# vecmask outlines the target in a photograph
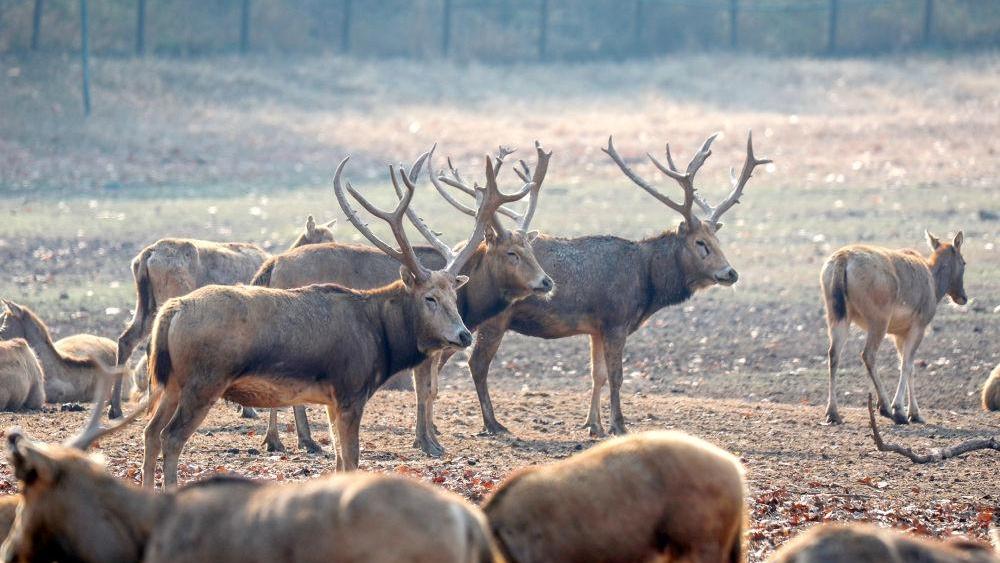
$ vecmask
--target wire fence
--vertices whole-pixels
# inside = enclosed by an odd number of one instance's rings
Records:
[[[91,50],[104,54],[193,54],[264,51],[328,51],[375,56],[440,57],[493,60],[622,58],[652,56],[674,51],[727,49],[771,53],[837,54],[894,51],[926,47],[975,48],[1000,46],[1000,0],[365,0],[5,0],[0,0],[0,52],[79,50],[84,30],[78,23],[88,11]]]

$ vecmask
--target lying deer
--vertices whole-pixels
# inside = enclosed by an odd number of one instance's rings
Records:
[[[44,397],[48,403],[81,402],[90,401],[93,396],[96,379],[100,373],[96,361],[113,364],[115,360],[115,342],[109,339],[88,334],[72,335],[54,342],[47,326],[31,309],[8,300],[0,300],[4,309],[0,316],[0,340],[23,338],[36,354],[44,376]]]
[[[497,544],[507,561],[519,563],[559,561],[590,562],[620,562],[661,560],[703,562],[744,561],[742,535],[747,520],[742,466],[734,456],[706,442],[679,432],[656,431],[610,440],[565,460],[545,466],[526,468],[509,477],[483,505]]]
[[[83,563],[192,563],[205,561],[243,563],[285,561],[308,562],[399,561],[486,562],[494,560],[494,549],[483,514],[462,498],[439,488],[395,475],[351,474],[296,483],[258,483],[236,477],[217,477],[161,494],[138,488],[109,474],[102,464],[85,453],[97,440],[120,429],[147,409],[149,398],[125,420],[106,430],[99,427],[101,408],[95,408],[90,422],[83,432],[62,445],[35,444],[16,429],[7,432],[9,459],[23,494],[9,534],[0,549],[2,561],[75,561]],[[19,497],[5,497],[0,506],[0,522],[15,511],[7,510]]]
[[[130,262],[137,295],[134,313],[126,328],[117,339],[117,365],[125,365],[137,346],[148,338],[158,308],[170,298],[184,295],[200,287],[213,284],[228,285],[248,282],[269,254],[256,245],[240,242],[220,243],[194,239],[164,238],[146,247]],[[335,220],[324,226],[316,224],[311,214],[307,219],[304,230],[293,243],[292,247],[334,240],[331,228]],[[116,418],[121,416],[122,383],[116,382],[112,394],[109,417]],[[248,411],[246,416],[255,416]]]
[[[963,539],[944,542],[923,538],[893,530],[883,529],[868,524],[823,524],[815,526],[793,538],[767,560],[771,563],[1000,563],[1000,558],[985,545]]]
[[[533,253],[531,243],[537,233],[528,230],[551,154],[546,152],[536,143],[537,162],[533,174],[524,162],[516,171],[529,188],[528,212],[519,216],[515,230],[507,230],[494,216],[486,229],[485,240],[474,252],[460,273],[469,277],[469,282],[458,290],[458,305],[463,321],[470,330],[520,300],[533,295],[545,295],[553,291],[553,283],[539,265]],[[315,283],[335,283],[357,289],[375,288],[390,282],[398,275],[392,259],[375,248],[348,244],[329,243],[299,248],[273,257],[266,261],[251,283],[279,288],[299,287]],[[431,357],[413,369],[418,403],[415,446],[429,455],[440,456],[445,451],[435,436],[433,420],[433,404],[437,394],[437,357]],[[413,248],[421,261],[431,267],[439,267],[454,257],[454,252],[425,225],[411,205],[407,210],[408,219],[432,245]],[[294,407],[299,447],[318,452],[320,448],[311,438],[304,407]],[[276,412],[272,411],[265,440],[267,451],[283,451],[277,428]],[[425,159],[432,170],[433,149],[416,160],[404,181],[411,190]],[[497,159],[497,166],[486,182],[495,188],[503,158],[513,151],[502,150]],[[403,194],[396,183],[397,195]]]
[[[7,411],[15,411],[23,409],[39,409],[45,401],[44,375],[37,358],[26,340],[22,338],[0,341],[0,410]]]
[[[638,176],[615,150],[610,137],[606,151],[626,177],[684,219],[678,227],[638,242],[611,236],[590,236],[568,239],[540,235],[531,245],[540,264],[560,288],[551,298],[528,297],[480,325],[469,365],[476,387],[487,433],[508,432],[495,416],[487,385],[489,367],[507,330],[548,339],[585,334],[590,336],[592,389],[589,413],[584,427],[594,436],[605,435],[600,418],[600,394],[605,382],[610,381],[611,431],[617,435],[627,432],[621,408],[622,358],[627,337],[661,308],[688,300],[696,291],[715,285],[734,285],[739,276],[725,258],[716,235],[722,225],[719,220],[739,199],[756,166],[771,162],[754,156],[752,138],[748,138],[746,159],[740,177],[733,175],[731,194],[715,208],[695,193],[694,178],[709,155],[715,135],[708,138],[683,173],[676,168],[667,145],[667,166],[648,155],[660,171],[680,184],[684,193],[683,203],[678,203]],[[451,178],[440,178],[450,185],[469,192],[453,169]],[[695,215],[693,205],[697,204],[707,215],[702,220]]]
[[[1000,411],[1000,363],[991,373],[984,386],[982,394],[982,405],[985,410],[996,411]]]
[[[470,346],[472,337],[457,311],[457,290],[469,280],[458,273],[483,241],[486,224],[498,206],[524,196],[528,188],[512,196],[502,195],[492,184],[485,189],[475,231],[468,244],[440,270],[430,270],[420,263],[406,235],[402,219],[414,193],[411,183],[393,213],[378,210],[348,184],[348,191],[366,210],[388,223],[399,246],[398,250],[378,238],[351,209],[340,182],[346,159],[338,166],[333,182],[337,201],[353,225],[374,245],[401,264],[399,281],[373,290],[354,290],[332,284],[317,284],[291,290],[256,287],[209,286],[167,302],[156,316],[150,348],[150,384],[166,388],[145,432],[143,486],[152,487],[156,462],[163,449],[165,486],[176,485],[178,457],[183,446],[219,398],[255,407],[276,407],[315,403],[326,405],[333,441],[338,447],[337,468],[350,471],[358,467],[360,422],[367,399],[395,373],[414,367],[440,348]]]
[[[967,302],[964,286],[965,261],[961,253],[963,235],[960,231],[951,243],[944,243],[929,233],[925,233],[932,252],[926,259],[913,250],[896,250],[864,245],[851,245],[838,250],[824,264],[821,275],[821,283],[826,310],[830,342],[829,355],[829,394],[826,416],[827,423],[838,424],[844,421],[838,411],[835,379],[840,357],[852,323],[867,331],[867,339],[861,358],[876,389],[879,412],[899,424],[925,421],[920,414],[913,386],[913,364],[915,354],[942,298],[947,294],[956,304],[963,305]],[[883,387],[877,375],[876,357],[880,346],[887,333],[892,336],[900,361],[900,377],[890,410]],[[908,394],[908,408],[903,407]]]

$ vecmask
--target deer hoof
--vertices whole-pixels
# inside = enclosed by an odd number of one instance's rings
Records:
[[[414,446],[430,457],[439,458],[443,456],[445,449],[439,444],[433,444],[430,440],[417,440],[414,442]]]
[[[908,422],[916,424],[922,424],[926,422],[924,418],[918,413],[913,413],[908,416]]]
[[[838,425],[843,423],[843,419],[839,412],[835,411],[827,411],[826,416],[826,423],[830,425]]]
[[[883,417],[892,419],[893,417],[891,412],[886,403],[882,401],[878,401],[878,410],[879,414]]]
[[[909,419],[907,415],[902,408],[894,407],[892,411],[892,415],[891,417],[895,424],[899,424],[901,425],[909,423]]]
[[[122,412],[120,406],[111,405],[108,410],[108,419],[117,419],[122,417]]]
[[[240,414],[241,418],[248,419],[258,419],[258,414],[254,408],[250,407],[243,406],[240,410]]]
[[[498,422],[494,421],[493,422],[485,424],[484,428],[485,434],[493,435],[510,434],[510,431],[504,426]]]
[[[322,447],[317,443],[311,439],[309,440],[300,440],[298,446],[300,450],[303,449],[308,453],[313,454],[322,453],[323,451]]]
[[[267,452],[286,452],[285,448],[279,438],[267,436],[262,444]]]
[[[598,423],[586,425],[585,424],[584,428],[589,428],[589,436],[596,438],[602,438],[607,435],[603,427]]]
[[[618,422],[616,423],[612,423],[610,430],[610,433],[613,435],[619,436],[627,434],[628,432],[624,422]]]

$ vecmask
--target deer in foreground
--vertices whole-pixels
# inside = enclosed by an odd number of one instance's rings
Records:
[[[533,172],[522,160],[516,171],[529,190],[527,212],[518,216],[516,229],[508,230],[494,216],[486,228],[484,241],[470,257],[460,273],[469,277],[469,282],[458,289],[458,308],[464,322],[472,332],[481,323],[520,300],[533,295],[547,295],[553,290],[553,283],[534,257],[531,242],[538,233],[528,230],[552,153],[546,153],[536,141],[537,161]],[[348,244],[328,243],[300,248],[269,258],[251,283],[279,288],[293,288],[315,283],[334,283],[357,289],[375,288],[390,282],[397,276],[395,262],[376,248]],[[434,434],[433,405],[437,392],[437,358],[432,356],[413,369],[418,408],[415,445],[429,455],[440,456],[445,452]],[[413,248],[421,261],[431,267],[440,267],[454,256],[454,252],[425,225],[411,205],[406,209],[409,220],[432,245]],[[320,451],[311,437],[304,407],[294,407],[299,446],[312,451]],[[272,411],[264,443],[268,451],[283,451],[277,428],[276,412]],[[409,177],[402,177],[410,190],[425,160],[433,172],[432,150],[414,161]],[[500,149],[493,174],[485,179],[490,189],[496,189],[498,172],[510,149]],[[398,196],[402,197],[401,188],[395,183]]]
[[[95,441],[124,427],[160,395],[158,390],[123,421],[105,430],[99,427],[101,408],[95,408],[85,431],[61,445],[36,444],[15,429],[6,434],[10,462],[23,494],[4,498],[0,506],[0,523],[15,512],[7,508],[21,500],[10,531],[0,551],[2,561],[75,561],[83,563],[194,563],[204,561],[242,563],[285,561],[306,562],[399,561],[486,562],[494,560],[494,549],[483,513],[460,497],[439,488],[399,476],[364,474],[339,475],[300,483],[259,483],[236,477],[215,477],[161,495],[126,483],[108,473],[102,464],[85,453]]]
[[[184,444],[203,421],[213,403],[222,398],[254,407],[284,407],[311,403],[326,404],[339,470],[354,470],[358,467],[360,421],[368,398],[395,373],[415,367],[438,349],[470,346],[472,337],[457,311],[457,290],[469,280],[459,272],[484,239],[486,224],[498,206],[524,196],[528,188],[508,197],[489,185],[483,194],[474,234],[469,243],[440,270],[431,270],[421,264],[406,236],[403,220],[414,191],[411,183],[393,213],[378,210],[347,183],[348,192],[370,213],[388,223],[399,246],[398,250],[377,237],[352,210],[340,181],[347,159],[343,159],[333,177],[336,199],[352,224],[377,247],[401,264],[399,281],[373,290],[355,290],[332,284],[319,284],[288,290],[248,286],[209,286],[167,302],[156,316],[150,348],[150,385],[166,389],[145,430],[143,485],[152,488],[156,463],[162,449],[165,487],[176,485],[178,457]]]
[[[744,560],[742,537],[747,520],[742,466],[733,455],[697,438],[676,431],[653,431],[610,440],[565,460],[548,465],[524,469],[511,476],[484,502],[483,509],[500,550],[507,561],[518,563],[558,561],[590,562],[647,561],[738,562]]]
[[[676,228],[639,242],[612,236],[590,236],[568,239],[541,235],[531,243],[538,261],[560,289],[549,298],[528,297],[480,325],[469,363],[488,433],[508,432],[495,416],[487,385],[489,367],[507,329],[530,336],[552,339],[584,334],[590,335],[592,388],[590,408],[585,425],[595,437],[605,435],[599,412],[601,389],[610,381],[611,433],[622,434],[627,431],[620,404],[623,350],[628,336],[661,308],[688,300],[696,291],[716,285],[735,285],[739,275],[724,256],[717,236],[722,215],[737,203],[755,168],[771,161],[754,157],[752,137],[748,137],[746,158],[741,174],[732,176],[732,190],[726,200],[713,207],[695,192],[694,177],[710,154],[715,134],[706,140],[683,173],[676,168],[667,144],[667,166],[648,155],[659,170],[680,184],[685,198],[679,204],[633,172],[609,140],[606,152],[630,180],[684,219]],[[469,192],[454,171],[446,183]],[[692,206],[696,204],[706,213],[704,218],[697,217]]]
[[[269,256],[267,252],[254,244],[239,242],[224,243],[182,238],[164,238],[146,247],[130,262],[137,295],[133,316],[117,341],[117,365],[124,366],[136,348],[148,338],[159,306],[171,298],[184,295],[200,287],[213,284],[230,285],[249,282],[254,273]],[[333,240],[332,221],[326,225],[317,225],[311,214],[307,218],[304,230],[296,239],[292,247]],[[114,419],[121,416],[121,382],[115,382],[108,415]],[[245,411],[245,416],[254,417],[252,411]]]
[[[17,510],[21,500],[21,494],[13,494],[0,496],[0,544],[8,536],[13,526]]]
[[[19,338],[0,341],[0,410],[7,411],[14,411],[24,409],[39,409],[45,401],[44,375],[37,358],[26,340]]]
[[[97,378],[101,372],[96,361],[115,364],[115,342],[109,339],[88,334],[72,335],[54,342],[47,326],[31,309],[8,300],[0,300],[4,309],[0,316],[0,340],[6,340],[20,338],[25,340],[37,356],[44,378],[44,397],[48,403],[84,402],[92,399]]]
[[[913,383],[913,364],[915,354],[942,298],[947,295],[957,304],[964,305],[967,301],[964,285],[965,261],[961,252],[964,236],[960,231],[950,243],[941,241],[927,231],[926,236],[932,252],[928,259],[913,250],[897,250],[865,245],[851,245],[840,249],[828,258],[822,269],[821,284],[829,333],[829,393],[826,417],[827,423],[838,424],[844,422],[838,411],[835,380],[842,350],[852,323],[867,331],[867,339],[861,357],[876,390],[878,411],[898,424],[925,422],[920,414]],[[900,377],[891,408],[877,373],[876,357],[880,346],[887,333],[892,336],[900,361]]]
[[[798,535],[784,545],[767,560],[771,563],[1000,563],[1000,558],[986,545],[964,539],[953,539],[943,542],[865,524],[830,524],[817,525]]]
[[[993,370],[985,383],[982,394],[982,405],[985,410],[994,411],[1000,411],[1000,363]]]

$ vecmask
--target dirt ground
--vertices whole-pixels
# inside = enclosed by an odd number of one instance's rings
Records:
[[[870,386],[861,366],[859,332],[845,353],[837,388],[847,423],[836,427],[822,425],[826,391],[826,333],[817,281],[822,260],[835,248],[856,241],[923,249],[923,228],[943,235],[965,229],[969,306],[943,304],[917,355],[916,386],[928,424],[896,427],[881,421],[886,438],[921,448],[1000,433],[1000,416],[978,409],[978,390],[990,370],[1000,362],[1000,195],[995,157],[1000,149],[1000,56],[903,56],[872,60],[764,59],[723,55],[618,64],[484,66],[333,58],[165,60],[98,59],[94,64],[95,114],[86,123],[75,113],[74,61],[50,57],[0,57],[0,180],[0,295],[30,306],[47,319],[57,338],[82,331],[115,337],[135,306],[128,263],[143,246],[163,236],[253,241],[276,253],[290,241],[306,215],[339,217],[328,184],[329,172],[345,153],[354,155],[349,173],[357,185],[385,204],[384,161],[410,160],[436,140],[474,178],[481,154],[502,143],[528,148],[535,137],[555,152],[534,226],[552,234],[612,233],[639,238],[676,224],[677,218],[622,178],[598,149],[613,132],[619,152],[665,191],[676,189],[640,160],[667,141],[682,162],[709,132],[723,131],[698,182],[709,199],[724,197],[728,167],[741,165],[746,128],[754,128],[756,153],[776,162],[755,176],[718,238],[741,279],[735,289],[712,289],[657,314],[629,339],[625,360],[624,409],[632,430],[676,427],[738,453],[747,468],[751,560],[759,561],[791,534],[817,521],[863,519],[940,536],[958,533],[980,537],[1000,520],[999,457],[992,451],[922,467],[873,449],[863,405]],[[595,443],[581,428],[589,393],[588,342],[582,337],[550,341],[508,335],[489,377],[498,416],[512,431],[511,436],[484,436],[476,396],[461,353],[445,370],[436,414],[446,457],[431,460],[412,447],[414,400],[407,392],[379,391],[365,411],[361,468],[403,472],[433,481],[478,501],[515,468],[560,459]],[[220,405],[189,444],[181,460],[183,481],[224,469],[266,479],[308,479],[331,470],[333,458],[296,452],[292,435],[286,435],[287,455],[260,453],[264,421],[244,421]],[[51,407],[43,413],[0,413],[0,427],[19,425],[35,439],[58,441],[82,426],[84,414]],[[100,447],[114,473],[136,480],[141,462],[141,424]],[[428,192],[420,191],[414,203],[449,240],[460,241],[469,225]],[[888,342],[878,357],[885,386],[895,388],[896,360]],[[316,437],[326,438],[324,415],[311,410]],[[16,490],[8,467],[2,466],[3,492]],[[348,227],[339,227],[337,237],[357,239]]]

